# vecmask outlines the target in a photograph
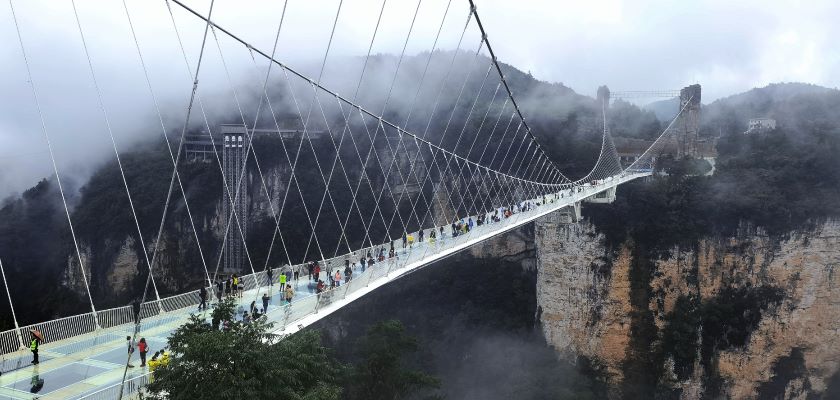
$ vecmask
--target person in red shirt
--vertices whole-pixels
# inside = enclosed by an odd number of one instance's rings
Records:
[[[146,342],[145,338],[141,338],[137,346],[139,353],[140,353],[141,363],[140,367],[145,367],[146,365],[146,355],[148,351],[148,346]]]

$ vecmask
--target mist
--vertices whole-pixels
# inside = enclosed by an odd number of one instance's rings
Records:
[[[812,3],[806,11],[783,6],[739,7],[733,10],[729,4],[699,3],[682,16],[669,7],[642,4],[630,7],[620,2],[572,6],[537,2],[524,7],[502,2],[478,2],[479,10],[500,60],[533,73],[538,79],[563,82],[580,93],[593,93],[596,86],[605,83],[619,89],[672,89],[698,80],[704,84],[704,97],[709,100],[755,85],[780,80],[804,80],[837,87],[838,58],[829,51],[821,51],[835,26],[823,16],[836,15],[836,3]],[[140,142],[160,139],[163,130],[178,132],[183,125],[205,23],[172,3],[172,13],[185,47],[182,54],[165,1],[151,3],[132,0],[127,5],[164,123],[162,130],[121,2],[78,1],[78,12],[118,151],[125,151]],[[70,2],[13,2],[60,173],[83,181],[95,168],[115,155],[90,75]],[[0,130],[0,198],[20,192],[53,171],[28,83],[10,8],[4,8],[0,15],[5,46],[0,47],[0,55],[11,62],[0,64],[0,86],[4,92]],[[455,1],[448,8],[445,0],[416,3],[386,3],[371,54],[397,54],[417,55],[431,50],[439,27],[443,26],[435,49],[455,50],[468,13],[468,3]],[[209,35],[197,89],[209,122],[237,115],[230,86],[236,86],[243,110],[255,108],[268,63],[225,35]],[[342,5],[321,83],[351,99],[363,64],[345,61],[365,55],[383,3],[374,0]],[[275,57],[313,78],[318,78],[338,4],[336,0],[317,8],[300,1],[289,1]],[[213,11],[214,21],[270,54],[284,3],[219,1]],[[366,73],[360,102],[378,113],[385,100],[394,71],[374,65]],[[399,110],[409,108],[416,91],[416,71],[401,71],[388,105]],[[673,31],[688,18],[696,18],[688,35],[666,40],[657,30]],[[481,37],[472,21],[463,39],[464,52],[474,51]],[[747,16],[766,20],[758,32],[748,31],[738,22]],[[206,15],[209,1],[189,1],[185,4]],[[199,109],[188,123],[197,130],[205,123]],[[808,30],[791,32],[789,26],[808,18]],[[644,50],[655,36],[659,57]],[[395,66],[397,57],[383,57],[382,65]],[[408,41],[404,41],[416,9],[418,13]],[[693,57],[675,57],[691,47]],[[646,18],[657,22],[651,25],[633,23]],[[650,57],[628,57],[634,53]]]

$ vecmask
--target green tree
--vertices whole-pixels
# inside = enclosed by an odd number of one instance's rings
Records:
[[[148,386],[152,398],[181,399],[250,399],[338,400],[341,395],[341,388],[338,382],[344,367],[333,359],[322,346],[319,331],[304,331],[282,339],[269,333],[271,325],[260,320],[250,324],[232,323],[228,330],[217,330],[199,318],[194,316],[169,337],[169,344],[172,354],[168,364],[160,367],[154,372],[154,381]]]
[[[405,365],[405,356],[418,351],[419,347],[417,340],[405,332],[405,327],[399,320],[387,320],[372,326],[358,344],[357,353],[360,357],[360,361],[354,368],[349,377],[347,399],[376,400],[382,399],[393,400],[410,398],[424,393],[428,390],[439,387],[438,379],[421,371],[412,369]]]

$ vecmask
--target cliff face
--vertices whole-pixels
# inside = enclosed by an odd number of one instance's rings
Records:
[[[840,275],[836,270],[840,262],[840,222],[829,221],[812,230],[794,233],[784,238],[773,238],[758,230],[745,228],[732,237],[704,238],[688,248],[673,247],[653,256],[631,240],[610,248],[589,222],[566,225],[549,215],[535,224],[538,274],[537,293],[543,331],[549,343],[566,357],[585,356],[603,365],[616,398],[628,395],[620,389],[641,372],[630,369],[635,365],[651,365],[648,378],[662,391],[687,399],[721,396],[734,399],[765,398],[803,399],[820,398],[840,366]],[[687,320],[698,329],[681,330],[680,321]]]
[[[226,231],[229,240],[242,240],[236,218],[228,221],[223,212],[223,203],[230,201],[224,190],[217,166],[212,163],[193,162],[184,164],[179,168],[186,189],[194,230],[182,194],[176,188],[171,197],[166,223],[154,263],[155,282],[161,297],[181,292],[187,288],[194,288],[206,281],[205,262],[211,276],[216,268]],[[324,191],[317,186],[322,178],[318,169],[301,162],[295,175],[297,183],[291,181],[291,167],[285,160],[278,158],[281,141],[263,137],[260,169],[250,163],[243,181],[247,183],[247,216],[238,215],[238,219],[247,218],[246,230],[249,258],[255,269],[262,269],[267,262],[276,266],[285,258],[286,240],[293,260],[302,260],[306,242],[310,235],[309,226],[316,217]],[[149,270],[133,219],[120,212],[120,229],[107,231],[92,229],[85,235],[79,235],[79,246],[95,303],[108,306],[124,304],[140,294]],[[158,173],[156,193],[150,196],[149,206],[137,212],[141,225],[145,247],[151,258],[157,235],[171,167],[168,160],[162,160],[154,172]],[[327,236],[324,247],[331,251],[338,240],[339,225],[332,213],[332,202],[339,204],[341,217],[347,212],[340,207],[352,200],[344,184],[344,176],[335,175],[331,192],[335,198],[324,201],[317,227],[320,240]],[[69,248],[60,275],[61,285],[75,293],[83,300],[87,296],[75,251]],[[95,188],[108,188],[114,196],[123,199],[122,183],[118,175],[105,175],[94,179]],[[81,200],[90,220],[105,220],[91,203],[105,196],[91,195]],[[268,253],[277,217],[282,215],[283,236],[273,245],[271,258]],[[353,215],[347,226],[348,232],[359,232],[361,222]],[[351,169],[349,173],[354,184],[360,171]],[[361,202],[372,201],[362,193],[357,200]],[[443,215],[453,215],[452,211],[434,210]],[[296,241],[303,241],[305,246],[294,246]],[[201,255],[196,242],[196,235],[201,245]],[[252,269],[248,265],[243,272],[250,273]],[[387,215],[391,210],[385,209],[380,211]],[[74,222],[81,218],[74,214]],[[307,255],[312,258],[315,250]]]
[[[602,245],[603,238],[596,233],[593,226],[584,221],[577,224],[565,224],[557,212],[537,220],[535,228],[535,240],[537,252],[537,302],[540,309],[543,331],[548,341],[563,357],[572,358],[579,354],[603,362],[609,375],[620,375],[620,362],[624,359],[630,336],[630,302],[627,255],[625,251],[620,252],[618,260],[613,260],[614,254]]]
[[[83,236],[78,243],[95,302],[120,305],[140,294],[148,272],[147,262],[132,225],[128,235],[121,238],[111,237],[87,240]],[[177,293],[206,280],[206,275],[183,199],[177,191],[173,195],[166,228],[163,232],[154,263],[154,275],[157,288],[162,296]],[[239,239],[239,231],[234,220],[229,225],[222,212],[222,202],[226,200],[218,190],[215,198],[198,200],[193,196],[189,200],[193,215],[193,222],[200,238],[205,262],[211,274],[215,268],[224,234],[227,226],[229,238]],[[265,181],[261,180],[256,171],[250,171],[246,178],[248,182],[248,225],[252,226],[260,220],[274,222],[272,211],[278,213],[289,179],[289,167],[276,165],[263,170]],[[76,252],[70,252],[61,275],[61,284],[84,298],[86,293]],[[157,225],[143,232],[146,247],[150,260],[156,238]],[[196,212],[197,204],[204,202],[211,204],[201,213]],[[214,168],[208,164],[205,168]],[[267,189],[269,196],[264,195]]]

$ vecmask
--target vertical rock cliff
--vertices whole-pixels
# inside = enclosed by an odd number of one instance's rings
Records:
[[[771,237],[760,230],[743,227],[733,237],[706,237],[686,247],[674,247],[655,252],[630,240],[609,246],[593,224],[583,221],[578,224],[564,224],[555,216],[548,216],[535,223],[538,274],[537,297],[544,336],[561,355],[572,359],[583,356],[603,365],[615,398],[629,398],[642,392],[664,398],[771,398],[800,399],[825,398],[832,378],[840,368],[840,281],[837,269],[840,264],[840,222],[828,221],[813,229],[792,233],[784,237]]]

